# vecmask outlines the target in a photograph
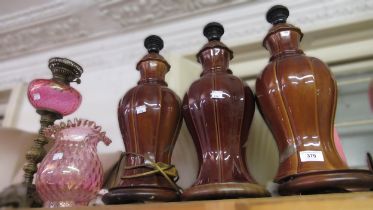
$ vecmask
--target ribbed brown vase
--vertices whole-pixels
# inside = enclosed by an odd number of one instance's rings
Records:
[[[170,166],[172,152],[180,129],[182,117],[181,112],[181,102],[179,98],[172,90],[168,88],[165,79],[165,74],[169,71],[170,66],[167,62],[159,53],[163,46],[163,42],[160,37],[152,35],[145,39],[145,46],[148,50],[149,54],[146,55],[138,62],[137,67],[141,74],[141,78],[137,86],[129,90],[120,101],[118,108],[118,119],[126,151],[124,168],[121,173],[122,177],[117,187],[110,189],[109,193],[104,196],[104,202],[108,204],[115,204],[132,202],[153,201],[171,201],[178,200],[179,196],[177,191],[171,183],[159,172],[147,175],[143,174],[156,170],[152,166],[150,162],[166,164]]]
[[[280,154],[280,167],[274,182],[280,183],[279,193],[284,195],[291,194],[302,194],[367,190],[371,189],[373,185],[373,175],[371,171],[365,170],[350,170],[342,160],[337,151],[333,138],[334,117],[336,108],[337,96],[337,89],[336,82],[326,64],[316,58],[306,56],[299,47],[303,35],[300,29],[285,22],[290,12],[283,6],[274,6],[267,12],[267,21],[273,24],[262,44],[271,54],[269,63],[258,77],[256,83],[256,92],[258,105],[263,116],[272,132],[277,144]]]
[[[246,142],[255,107],[255,103],[253,94],[249,87],[240,79],[232,75],[232,73],[228,68],[229,62],[233,57],[232,51],[219,40],[224,32],[223,26],[218,23],[209,23],[204,29],[204,35],[208,38],[209,42],[201,49],[197,55],[197,59],[203,65],[203,71],[200,78],[191,85],[184,98],[183,103],[183,115],[187,126],[191,134],[198,153],[199,169],[197,179],[191,188],[184,191],[182,199],[189,200],[212,199],[247,197],[258,197],[267,195],[267,191],[262,187],[256,184],[247,169],[245,159],[243,144]]]

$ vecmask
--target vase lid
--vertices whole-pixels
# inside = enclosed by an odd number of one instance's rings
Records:
[[[83,68],[78,64],[70,59],[57,57],[54,57],[49,59],[48,66],[50,69],[53,75],[53,77],[63,81],[66,83],[75,82],[80,83],[80,78],[83,72]]]
[[[154,35],[149,35],[144,41],[144,47],[148,50],[148,54],[146,55],[137,63],[136,68],[138,70],[140,70],[139,67],[142,62],[145,62],[151,60],[155,60],[164,63],[167,67],[167,71],[169,71],[170,67],[171,67],[169,63],[164,59],[164,57],[159,54],[160,50],[162,50],[164,46],[164,43],[160,36]]]
[[[224,33],[224,28],[220,23],[216,22],[210,22],[204,27],[203,31],[203,35],[208,39],[208,43],[205,44],[202,48],[196,55],[198,63],[199,61],[199,57],[200,55],[203,51],[215,48],[219,48],[227,50],[230,54],[230,59],[233,59],[233,53],[225,44],[220,41],[221,38]]]
[[[263,45],[265,48],[265,42],[269,36],[275,33],[282,31],[287,31],[291,30],[295,31],[301,35],[301,40],[303,36],[303,34],[299,28],[293,25],[286,22],[288,17],[289,17],[289,12],[288,8],[282,5],[275,5],[268,10],[266,14],[266,20],[273,25],[268,32],[263,41]]]

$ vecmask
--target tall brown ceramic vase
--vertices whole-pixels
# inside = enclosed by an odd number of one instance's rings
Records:
[[[286,7],[278,5],[271,8],[267,14],[267,21],[274,24],[264,39],[263,45],[271,54],[269,63],[258,77],[256,83],[256,89],[257,101],[261,112],[276,140],[280,155],[280,164],[278,173],[274,180],[279,184],[279,193],[283,195],[355,191],[373,189],[373,173],[368,170],[350,170],[338,154],[333,138],[334,117],[336,108],[337,94],[336,82],[327,66],[323,62],[316,58],[306,56],[299,47],[303,35],[300,29],[285,22],[290,12]]]
[[[171,90],[167,86],[165,79],[165,74],[169,71],[170,66],[167,62],[159,53],[163,46],[163,42],[160,37],[153,35],[146,38],[144,44],[149,52],[138,62],[137,67],[141,74],[141,78],[137,86],[129,90],[120,101],[118,108],[118,119],[126,151],[121,179],[117,187],[111,188],[103,199],[106,204],[116,204],[133,202],[154,201],[173,201],[179,199],[178,189],[174,183],[177,173],[176,169],[170,164],[172,152],[180,129],[182,117],[181,112],[181,102],[179,97]]]
[[[184,98],[183,103],[183,115],[197,150],[199,163],[199,170],[196,182],[195,182],[192,187],[183,192],[183,200],[219,199],[223,198],[258,197],[268,195],[266,190],[255,182],[248,171],[246,165],[243,144],[246,142],[255,107],[255,103],[253,94],[249,87],[242,81],[238,78],[232,75],[232,73],[228,68],[229,62],[233,57],[233,52],[219,40],[224,32],[223,26],[218,23],[209,23],[204,29],[204,35],[208,38],[208,43],[201,49],[197,55],[197,59],[203,65],[203,71],[200,78],[191,85]]]

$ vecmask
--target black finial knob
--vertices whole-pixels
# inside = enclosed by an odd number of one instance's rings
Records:
[[[220,39],[224,33],[224,28],[220,23],[216,22],[210,22],[204,27],[203,32],[204,36],[210,41],[215,40],[220,41]]]
[[[289,15],[289,11],[286,6],[280,5],[276,5],[272,7],[267,11],[266,18],[268,22],[274,25],[278,24],[279,23],[286,23],[286,21]]]
[[[147,49],[149,53],[152,52],[159,53],[159,51],[163,49],[164,45],[163,41],[159,36],[155,35],[149,35],[144,41],[144,45],[146,49]]]

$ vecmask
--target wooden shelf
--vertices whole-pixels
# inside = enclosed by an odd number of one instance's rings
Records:
[[[182,202],[162,203],[135,204],[119,205],[105,206],[85,207],[69,208],[72,210],[76,209],[79,210],[155,210],[360,210],[373,209],[373,192],[361,192],[359,193],[351,193],[331,194],[313,195],[293,196],[262,198],[233,199],[225,200],[201,201]]]

